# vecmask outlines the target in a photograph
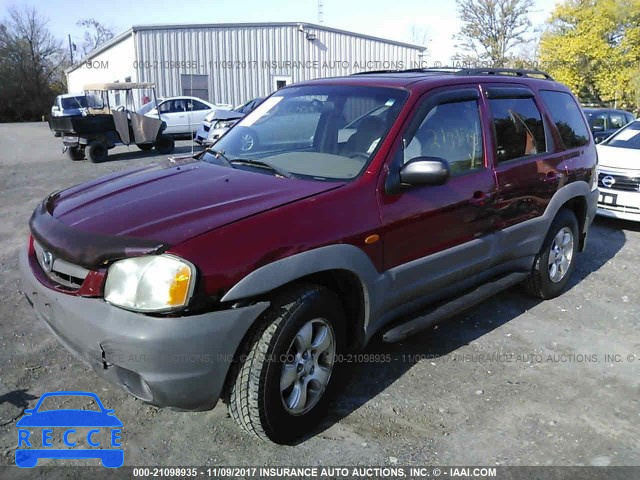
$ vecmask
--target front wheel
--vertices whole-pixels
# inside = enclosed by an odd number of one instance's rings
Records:
[[[139,149],[143,151],[149,151],[153,148],[154,144],[150,143],[145,143],[141,144],[136,144]]]
[[[107,160],[108,156],[108,149],[105,143],[98,141],[93,141],[88,145],[87,150],[87,156],[89,160],[93,163],[99,163]]]
[[[546,299],[555,298],[563,292],[575,268],[578,248],[578,223],[574,213],[566,209],[561,209],[552,223],[540,252],[536,257],[534,268],[530,276],[525,281],[524,285],[527,292],[539,298]]]
[[[164,155],[169,154],[175,149],[175,143],[174,138],[168,135],[163,134],[158,136],[155,142],[155,147],[157,152]]]
[[[341,303],[336,294],[326,288],[314,285],[301,285],[282,292],[272,303],[236,367],[229,400],[229,412],[236,422],[247,432],[262,439],[285,444],[291,442],[312,428],[324,415],[336,376],[336,354],[342,351],[344,340],[344,327],[345,317]]]

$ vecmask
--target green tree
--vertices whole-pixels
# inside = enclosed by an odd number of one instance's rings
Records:
[[[456,0],[458,13],[462,26],[457,38],[461,41],[460,47],[466,52],[476,56],[477,60],[490,62],[492,66],[501,67],[506,65],[509,60],[509,52],[515,47],[527,42],[532,25],[528,15],[534,4],[534,0]],[[467,55],[459,58],[471,58]]]
[[[640,0],[567,0],[555,8],[541,39],[540,48],[540,61],[543,67],[558,80],[566,84],[585,101],[630,107],[638,102],[638,76],[640,72]]]

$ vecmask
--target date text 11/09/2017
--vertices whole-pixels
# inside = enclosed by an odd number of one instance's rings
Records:
[[[135,467],[132,472],[134,477],[158,477],[158,476],[187,478],[200,476],[221,478],[256,477],[290,478],[311,477],[318,477],[349,478],[353,477],[372,478],[411,478],[415,477],[426,478],[435,478],[445,475],[449,477],[468,477],[487,478],[496,477],[498,470],[494,467],[448,467],[444,468],[416,466],[412,467],[398,466],[369,466],[347,467],[244,467],[219,466],[217,467]]]

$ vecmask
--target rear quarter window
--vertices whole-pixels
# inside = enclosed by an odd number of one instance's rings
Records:
[[[572,96],[565,92],[544,90],[539,93],[545,106],[557,128],[564,145],[568,149],[586,145],[589,141],[589,131],[581,113],[579,107]]]

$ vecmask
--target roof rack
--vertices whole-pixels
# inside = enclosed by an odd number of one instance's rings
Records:
[[[390,73],[420,73],[443,74],[450,74],[460,76],[468,76],[497,75],[532,78],[550,80],[554,80],[548,73],[538,70],[503,68],[464,68],[442,67],[434,68],[418,68],[399,70],[380,70],[360,72],[355,73],[351,75],[379,74]]]
[[[548,73],[538,70],[506,68],[471,68],[469,69],[461,69],[454,73],[457,75],[499,75],[523,77],[534,78],[542,78],[548,80],[554,80]]]

